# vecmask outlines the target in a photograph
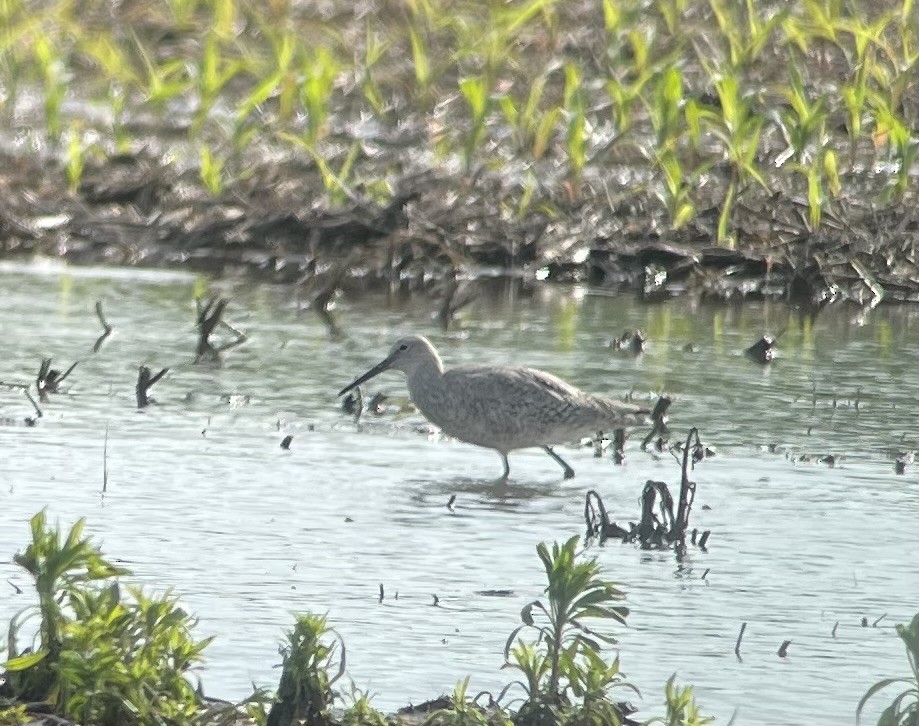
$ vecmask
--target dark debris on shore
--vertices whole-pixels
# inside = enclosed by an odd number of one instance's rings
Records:
[[[59,257],[76,264],[110,264],[181,268],[216,275],[249,275],[265,281],[304,284],[320,296],[330,275],[347,288],[396,283],[409,290],[422,288],[431,280],[506,274],[557,282],[586,282],[600,287],[635,291],[650,301],[690,294],[708,300],[780,299],[816,309],[834,301],[848,301],[864,308],[883,303],[919,303],[919,197],[880,211],[851,202],[814,233],[807,232],[805,204],[786,197],[751,194],[737,214],[737,250],[714,245],[717,210],[701,214],[682,230],[671,230],[637,199],[609,205],[587,195],[578,204],[560,204],[565,216],[533,212],[521,218],[506,214],[499,172],[481,173],[473,184],[425,171],[404,176],[394,185],[397,191],[386,205],[355,199],[345,207],[332,210],[320,207],[315,168],[293,161],[254,168],[250,176],[222,196],[212,199],[166,164],[147,157],[121,155],[89,170],[76,196],[68,194],[61,180],[43,173],[38,160],[5,156],[0,181],[0,258]]]

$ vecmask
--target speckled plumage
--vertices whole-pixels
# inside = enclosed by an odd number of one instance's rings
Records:
[[[396,341],[386,359],[344,389],[343,393],[386,370],[395,369],[405,372],[411,398],[424,416],[450,436],[465,442],[496,450],[501,455],[505,468],[504,477],[509,473],[508,452],[521,448],[542,447],[564,467],[566,477],[573,476],[573,470],[549,448],[552,444],[570,441],[587,434],[641,424],[647,419],[649,411],[638,406],[589,394],[546,372],[522,367],[494,366],[460,366],[445,371],[436,349],[425,337],[409,336]]]

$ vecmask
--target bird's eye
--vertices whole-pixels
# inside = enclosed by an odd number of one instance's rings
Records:
[[[400,351],[405,351],[408,349],[408,345],[406,344],[402,344],[399,348]]]

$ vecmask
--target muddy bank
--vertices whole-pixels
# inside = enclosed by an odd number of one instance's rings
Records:
[[[219,197],[206,196],[192,179],[159,160],[144,155],[112,157],[90,169],[75,195],[35,159],[6,156],[2,160],[0,219],[0,258],[21,259],[37,255],[59,257],[76,264],[109,264],[183,268],[218,275],[251,275],[267,281],[305,284],[308,298],[332,284],[350,286],[399,283],[408,290],[424,288],[432,279],[509,275],[553,282],[584,281],[602,287],[635,291],[651,300],[683,295],[722,300],[773,298],[813,307],[844,300],[863,307],[884,303],[919,303],[919,198],[880,210],[853,202],[827,219],[816,233],[806,231],[806,208],[795,198],[752,194],[737,214],[739,243],[735,249],[714,245],[717,209],[701,214],[681,230],[665,230],[662,220],[637,197],[612,206],[592,198],[564,205],[564,214],[531,213],[519,219],[505,214],[507,190],[498,171],[483,172],[473,179],[427,170],[399,177],[394,197],[384,204],[357,199],[334,210],[321,205],[315,166],[290,160],[253,167],[250,178]]]

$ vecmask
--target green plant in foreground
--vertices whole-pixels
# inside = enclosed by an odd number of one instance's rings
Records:
[[[878,721],[878,726],[919,726],[919,613],[917,613],[908,625],[899,624],[895,627],[897,634],[906,647],[907,659],[912,673],[910,677],[886,678],[876,683],[867,691],[858,704],[856,711],[856,721],[860,722],[861,714],[868,701],[881,691],[896,683],[908,684],[908,688],[899,693],[882,713]]]
[[[34,717],[28,713],[24,704],[18,704],[7,706],[0,704],[0,726],[23,726],[35,722]]]
[[[384,715],[371,705],[371,698],[369,694],[353,688],[351,696],[351,703],[344,711],[340,719],[340,726],[388,726],[389,722]]]
[[[310,614],[297,616],[294,628],[288,635],[288,643],[281,651],[283,659],[281,676],[276,701],[272,707],[267,720],[267,726],[287,726],[301,721],[312,726],[326,726],[331,723],[330,710],[334,696],[332,686],[343,675],[345,666],[345,648],[340,636],[328,626],[326,617]],[[341,648],[337,674],[330,677],[329,670],[334,664],[337,644]],[[335,638],[329,643],[331,635]]]
[[[148,596],[138,588],[127,588],[127,598],[114,577],[130,573],[107,562],[82,534],[84,521],[77,521],[64,541],[59,530],[48,527],[43,512],[31,520],[32,543],[13,559],[33,576],[39,600],[40,623],[37,648],[34,653],[19,652],[16,641],[22,613],[11,621],[9,630],[10,658],[2,665],[12,696],[21,701],[49,700],[60,714],[89,726],[159,723],[192,723],[205,706],[185,674],[197,663],[211,639],[196,641],[190,635],[196,621],[185,613],[171,595]]]
[[[701,715],[695,701],[692,688],[687,686],[681,687],[676,685],[674,674],[667,682],[665,690],[666,715],[662,717],[656,717],[646,722],[644,726],[650,726],[654,724],[661,724],[665,726],[703,726],[714,721],[713,718]]]
[[[521,612],[522,625],[512,632],[505,647],[506,667],[518,670],[523,674],[526,699],[515,721],[519,724],[551,724],[561,711],[572,708],[572,698],[581,700],[580,709],[595,712],[601,704],[608,711],[607,716],[620,719],[618,709],[605,697],[612,686],[632,687],[622,681],[617,662],[607,667],[600,653],[602,641],[615,642],[612,638],[592,630],[586,623],[592,620],[609,620],[624,625],[629,609],[615,604],[623,599],[623,594],[614,583],[603,579],[596,559],[579,559],[576,550],[579,538],[573,537],[563,544],[554,544],[551,550],[542,542],[536,549],[546,571],[548,608],[538,600],[528,604]],[[535,630],[538,636],[535,644],[526,643],[518,634],[525,629]]]
[[[196,641],[190,636],[196,621],[182,610],[172,595],[148,596],[138,588],[126,588],[129,598],[123,597],[118,583],[104,589],[79,592],[70,597],[75,616],[64,627],[65,645],[58,670],[58,689],[56,700],[62,712],[87,724],[111,724],[164,722],[189,723],[202,708],[198,694],[184,674],[198,662],[212,638]]]
[[[9,683],[15,695],[25,700],[43,700],[56,684],[55,671],[59,663],[64,646],[63,628],[67,620],[62,604],[67,598],[92,582],[128,573],[108,562],[83,534],[85,520],[81,519],[76,522],[64,540],[59,529],[48,528],[44,511],[30,520],[32,541],[23,553],[16,553],[13,562],[26,570],[33,578],[38,598],[38,613],[40,620],[37,645],[30,653],[20,652],[17,647],[17,636],[22,616],[27,615],[29,610],[22,611],[12,618],[8,632],[9,660],[2,666],[9,673]]]
[[[423,721],[422,726],[510,726],[512,723],[503,712],[499,710],[489,713],[468,698],[467,694],[470,678],[465,679],[457,683],[450,698],[450,707],[432,713]]]

